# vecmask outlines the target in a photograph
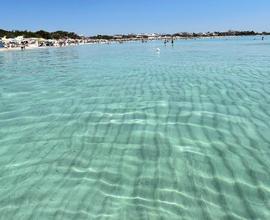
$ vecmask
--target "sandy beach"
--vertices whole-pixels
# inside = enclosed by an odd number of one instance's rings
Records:
[[[0,48],[0,52],[4,52],[15,51],[21,51],[21,47],[15,47],[13,48]],[[47,47],[26,47],[25,50],[40,49],[45,48],[49,48]]]

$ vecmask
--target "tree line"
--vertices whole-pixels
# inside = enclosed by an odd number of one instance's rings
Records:
[[[24,30],[25,31],[15,30],[10,31],[6,30],[0,29],[0,37],[14,38],[18,36],[23,36],[26,38],[34,38],[55,39],[62,39],[67,38],[78,39],[82,39],[83,37],[73,32],[61,31],[50,32],[42,30],[37,31],[35,32]],[[230,31],[232,30],[225,32],[218,32],[196,33],[190,33],[184,32],[172,34],[162,34],[159,36],[166,37],[195,37],[216,36],[238,36],[259,35],[270,35],[270,33],[265,32],[261,33],[259,33],[252,31]],[[109,35],[99,35],[88,37],[86,38],[91,39],[95,39],[112,40],[117,38],[120,36],[124,39],[135,38],[137,38],[137,35],[133,34],[127,34],[129,35],[119,35],[115,36]],[[148,38],[148,36],[146,35],[141,35],[140,38]]]
[[[24,30],[25,31],[15,30],[10,31],[6,30],[0,29],[0,37],[4,37],[5,36],[8,38],[14,38],[18,36],[23,36],[26,38],[35,38],[54,39],[61,39],[66,38],[79,39],[82,37],[73,32],[61,31],[49,32],[42,30],[37,31],[35,32]]]

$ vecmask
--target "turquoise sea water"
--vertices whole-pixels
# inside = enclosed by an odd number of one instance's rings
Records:
[[[270,219],[270,40],[261,41],[252,37],[226,40],[201,40],[177,41],[173,47],[169,44],[165,47],[162,42],[92,45],[65,48],[32,50],[0,53],[0,219],[137,219],[187,219]],[[160,53],[155,52],[157,47],[161,49]]]

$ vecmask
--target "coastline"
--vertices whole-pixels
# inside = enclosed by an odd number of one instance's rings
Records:
[[[72,47],[77,46],[85,45],[94,44],[92,43],[83,43],[85,44],[71,45],[67,45],[62,47],[56,46],[47,46],[37,47],[35,46],[27,47],[23,50],[20,48],[22,47],[6,48],[0,48],[0,52],[7,52],[18,51],[30,50],[43,49],[58,48]]]
[[[42,47],[36,46],[29,46],[22,50],[21,47],[5,48],[0,48],[0,52],[7,52],[18,51],[31,50],[40,49],[59,48],[72,47],[86,45],[90,45],[107,44],[122,43],[133,42],[137,42],[142,40],[140,39],[134,39],[130,38],[132,39],[111,40],[106,40],[102,39],[99,41],[88,42],[76,44],[71,44],[63,46],[40,46]],[[216,36],[196,37],[176,37],[173,39],[178,40],[189,40],[208,39],[231,39],[245,37],[258,37],[261,35],[250,35],[248,36],[245,35],[241,36]],[[149,39],[145,42],[150,41],[163,41],[167,39],[168,38],[156,38],[154,39]]]
[[[8,52],[11,51],[9,52],[14,51],[21,51],[21,48],[19,47],[16,47],[12,48],[0,48],[0,52]],[[28,47],[25,49],[30,50],[34,49],[38,49],[41,48],[39,49],[45,48],[47,47]]]

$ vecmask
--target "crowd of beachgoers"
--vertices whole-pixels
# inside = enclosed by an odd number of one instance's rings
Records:
[[[0,51],[19,50],[31,49],[35,48],[54,47],[61,47],[73,45],[87,44],[98,43],[113,43],[111,42],[122,43],[128,41],[142,41],[142,43],[153,40],[163,40],[165,44],[169,41],[173,43],[174,40],[181,39],[208,38],[226,37],[235,36],[242,36],[261,35],[263,40],[265,35],[269,35],[269,33],[257,33],[253,32],[217,32],[209,33],[211,32],[203,33],[180,33],[171,35],[169,34],[141,34],[115,35],[111,36],[107,35],[99,35],[92,37],[86,37],[70,38],[66,37],[59,39],[49,39],[34,37],[30,37],[18,36],[11,38],[5,36],[0,39]]]
[[[8,38],[4,37],[1,39],[0,37],[0,51],[19,50],[20,50],[49,47],[62,47],[74,45],[88,44],[99,43],[111,43],[115,42],[118,43],[122,43],[128,41],[137,41],[139,40],[143,42],[143,43],[148,41],[149,40],[166,39],[170,37],[163,38],[165,37],[149,36],[124,37],[119,35],[118,36],[114,36],[114,38],[108,38],[108,37],[103,35],[103,36],[99,35],[101,36],[94,38],[93,37],[89,38],[73,39],[69,38],[57,39],[32,38],[24,38],[24,36],[20,36],[13,38]]]
[[[83,43],[87,43],[84,40],[80,39],[57,39],[59,40],[53,39],[33,38],[24,38],[23,36],[19,36],[14,38],[8,38],[4,37],[1,39],[0,37],[0,50],[6,50],[4,51],[15,50],[21,50],[38,48],[47,47],[61,47],[71,45],[78,45]]]

